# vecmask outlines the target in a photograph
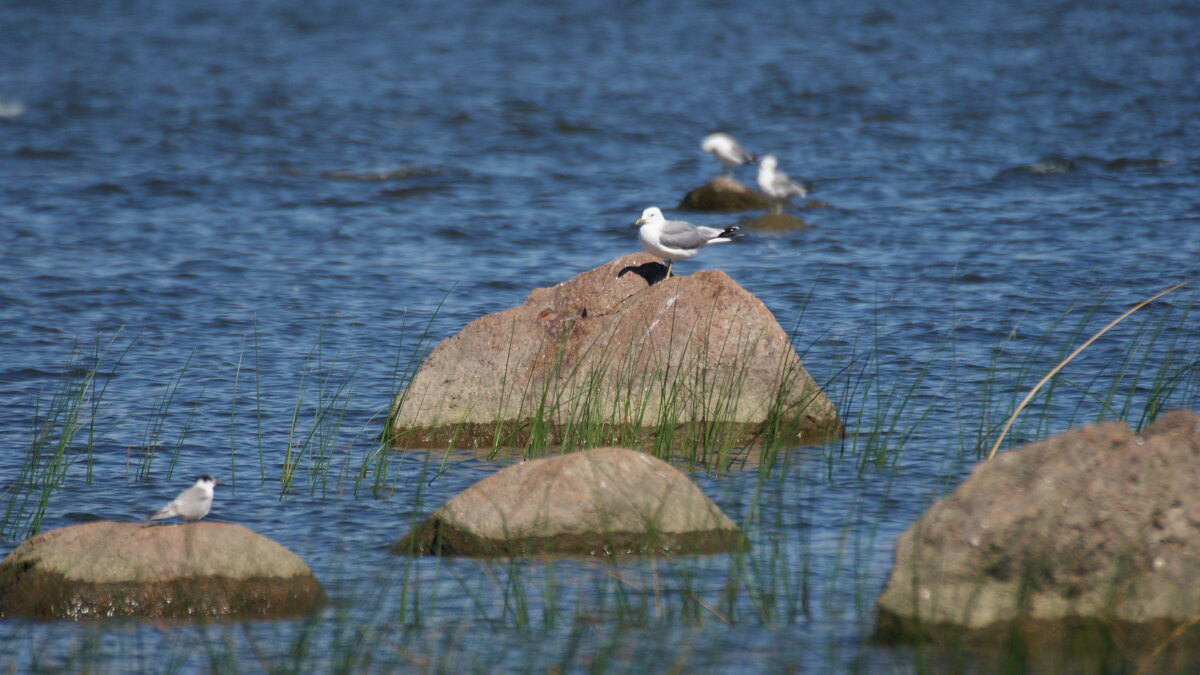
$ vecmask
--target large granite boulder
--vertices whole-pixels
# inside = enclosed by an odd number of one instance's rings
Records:
[[[771,201],[760,193],[748,187],[731,177],[722,176],[690,191],[685,195],[677,208],[686,210],[719,211],[723,212],[748,210],[769,209],[772,205]]]
[[[540,553],[565,553],[589,555],[636,553],[707,553],[728,551],[744,547],[746,541],[740,529],[683,473],[663,461],[634,450],[606,447],[522,462],[484,478],[450,500],[396,544],[393,552],[450,555],[522,555]]]
[[[159,525],[102,521],[69,526],[39,534],[23,542],[0,563],[0,616],[15,617],[82,619],[120,616],[177,618],[214,616],[284,617],[311,612],[325,602],[325,594],[307,566],[294,554],[273,541],[236,524],[199,522],[182,525]]]
[[[954,493],[934,504],[897,540],[894,567],[878,603],[878,637],[887,640],[926,638],[949,641],[1063,638],[1078,630],[1097,631],[1120,640],[1160,639],[1173,628],[1200,615],[1200,416],[1188,411],[1172,411],[1136,434],[1120,421],[1085,427],[1001,455],[978,465]]]
[[[607,442],[629,437],[629,430],[676,428],[682,433],[721,423],[735,442],[750,442],[764,434],[785,434],[789,442],[818,442],[841,430],[834,406],[806,372],[787,335],[764,304],[720,271],[701,271],[663,281],[664,266],[647,252],[624,256],[552,287],[535,289],[522,305],[476,319],[437,346],[392,407],[393,444],[403,447],[522,445],[534,429],[556,443],[574,431],[612,430]]]

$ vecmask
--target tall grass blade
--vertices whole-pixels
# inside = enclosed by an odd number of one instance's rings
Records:
[[[1137,304],[1116,318],[1093,335],[1069,355],[1050,370],[1031,390],[1018,405],[1004,426],[989,452],[987,459],[993,458],[1006,435],[1019,414],[1028,404],[1043,386],[1066,365],[1106,332],[1132,314],[1153,301],[1188,284],[1191,280],[1185,280],[1153,295]]]

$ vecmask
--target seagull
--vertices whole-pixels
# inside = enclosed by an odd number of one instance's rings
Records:
[[[698,254],[699,250],[710,244],[726,242],[743,235],[737,232],[739,228],[735,225],[723,229],[711,227],[699,226],[683,221],[666,221],[659,207],[649,207],[643,211],[642,216],[636,223],[640,225],[639,240],[645,250],[658,257],[667,259],[667,278],[671,277],[672,265],[675,260],[691,258]]]
[[[152,520],[176,517],[185,521],[197,521],[209,513],[214,498],[214,486],[220,484],[215,478],[209,475],[202,475],[197,477],[193,485],[179,494],[174,500],[146,518]]]
[[[717,160],[728,169],[732,169],[743,164],[754,163],[755,159],[754,155],[745,150],[735,139],[725,133],[714,133],[706,136],[702,139],[701,146],[702,151],[713,153]]]
[[[782,209],[782,202],[790,196],[806,197],[809,191],[802,185],[791,180],[786,173],[776,170],[777,160],[775,156],[768,154],[761,158],[757,175],[757,183],[760,189],[772,202],[771,213],[780,213]]]

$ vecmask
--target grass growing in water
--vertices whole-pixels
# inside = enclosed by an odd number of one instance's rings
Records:
[[[19,474],[10,486],[3,521],[0,525],[0,535],[11,538],[24,538],[39,531],[50,500],[65,480],[72,465],[82,463],[86,468],[86,478],[90,483],[94,447],[104,433],[96,427],[102,418],[101,403],[118,367],[133,343],[129,343],[104,370],[105,362],[119,337],[119,332],[105,345],[98,336],[89,355],[80,354],[73,345],[51,397],[44,405],[40,394],[35,402],[31,435]]]
[[[819,448],[794,448],[782,430],[770,461],[741,456],[739,466],[759,470],[710,472],[704,487],[751,535],[755,547],[743,553],[699,558],[580,560],[489,560],[395,558],[367,550],[349,552],[357,567],[340,581],[317,568],[336,588],[338,603],[311,620],[263,624],[237,623],[196,626],[49,626],[36,629],[57,638],[30,641],[13,631],[7,635],[9,664],[36,661],[47,668],[142,659],[183,669],[240,670],[258,663],[291,670],[348,669],[480,670],[495,667],[523,670],[649,668],[717,669],[744,666],[751,653],[771,665],[873,669],[925,659],[935,666],[944,655],[881,653],[859,642],[871,617],[871,601],[887,565],[890,537],[908,523],[939,487],[908,482],[914,474],[944,472],[948,484],[961,472],[958,454],[974,459],[1031,382],[1102,314],[1098,306],[1075,309],[1039,337],[1000,337],[971,382],[946,382],[959,357],[952,326],[930,358],[900,362],[884,356],[882,331],[868,331],[865,346],[833,360],[805,349],[807,363],[824,363],[824,385],[849,427],[846,440]],[[386,402],[364,401],[364,363],[339,335],[330,351],[314,347],[300,371],[300,413],[261,416],[239,446],[259,450],[262,467],[283,467],[288,431],[294,429],[291,482],[273,485],[280,495],[308,493],[323,503],[353,485],[418,514],[438,505],[425,502],[439,481],[450,480],[460,467],[444,457],[389,452],[384,438],[371,438],[384,422]],[[1188,328],[1191,302],[1152,307],[1137,328],[1113,337],[1108,352],[1075,366],[1097,374],[1089,378],[1057,378],[1054,396],[1014,426],[1013,438],[1026,439],[1116,411],[1147,422],[1161,410],[1197,401],[1197,334]],[[27,467],[10,493],[5,532],[34,511],[13,506],[42,499],[41,518],[68,470],[78,469],[109,421],[103,397],[120,358],[104,372],[97,363],[106,359],[76,360],[65,372],[49,404],[39,404],[36,427],[52,430],[27,448]],[[587,394],[575,400],[573,437],[579,445],[606,440],[588,431],[596,407]],[[724,463],[720,433],[695,432],[697,464]],[[161,438],[202,433],[169,407]],[[957,428],[942,423],[932,434],[923,427],[931,421],[962,420]],[[339,537],[331,534],[306,545],[315,552]],[[396,461],[420,470],[400,481]],[[240,357],[228,380],[245,381]],[[698,374],[706,392],[725,386]],[[65,431],[70,452],[54,457]],[[943,445],[929,444],[938,433],[946,437]],[[238,430],[231,421],[221,438]]]

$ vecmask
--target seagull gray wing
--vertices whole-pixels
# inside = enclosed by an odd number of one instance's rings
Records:
[[[659,241],[666,247],[681,249],[697,249],[703,247],[712,239],[721,233],[720,229],[698,226],[682,221],[666,221],[663,225]]]

